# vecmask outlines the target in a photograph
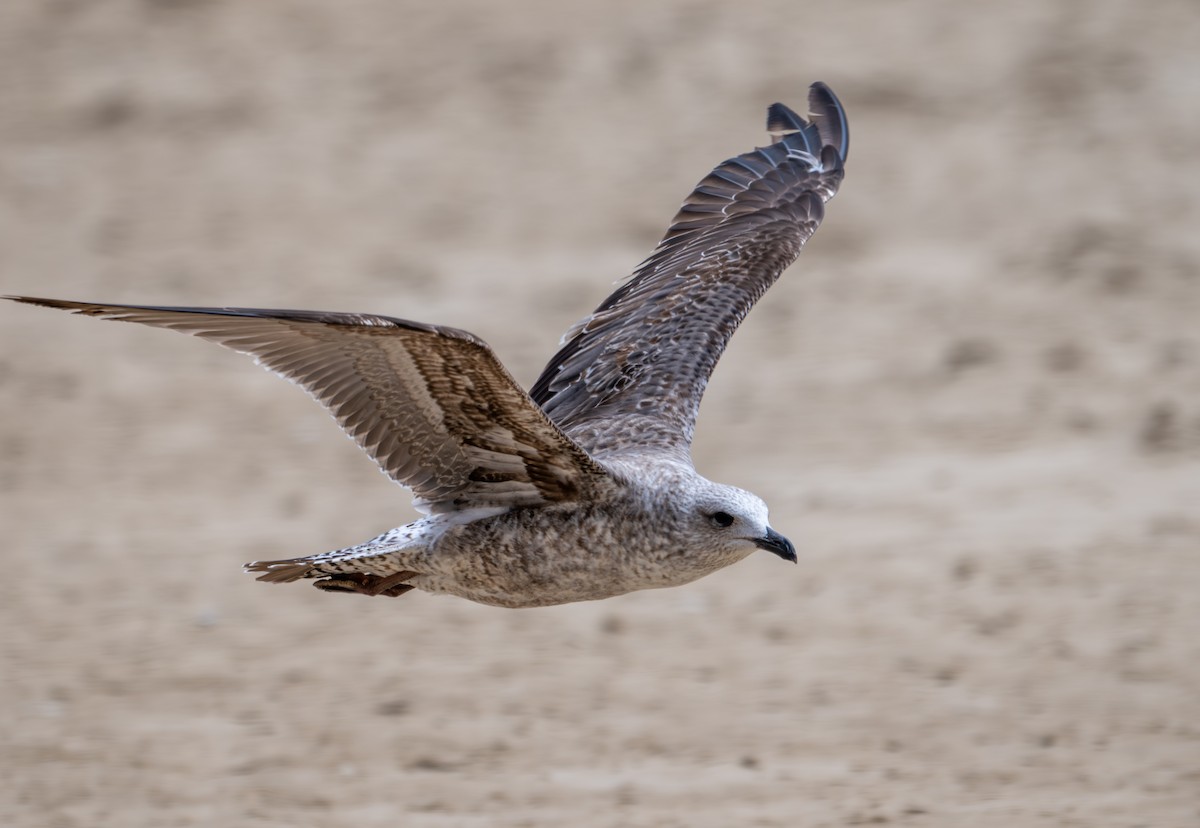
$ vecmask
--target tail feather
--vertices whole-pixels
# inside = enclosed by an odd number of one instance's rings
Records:
[[[244,570],[249,573],[262,573],[256,580],[273,583],[286,583],[305,578],[311,579],[359,574],[376,579],[391,577],[400,572],[407,572],[410,578],[413,574],[405,565],[403,552],[421,544],[410,526],[404,526],[389,531],[367,542],[354,546],[314,555],[287,559],[256,561],[245,564]]]
[[[343,558],[332,562],[324,556],[271,561],[258,561],[245,564],[245,572],[263,572],[256,580],[265,582],[282,583],[291,582],[303,578],[316,578],[315,586],[325,591],[358,593],[370,596],[382,595],[395,598],[414,588],[406,582],[420,573],[402,569],[384,575],[358,569],[365,556],[354,558]],[[355,560],[355,565],[348,564],[347,560]]]
[[[257,581],[276,583],[288,583],[306,577],[313,577],[314,562],[310,557],[284,560],[268,561],[257,561],[245,564],[244,569],[247,573],[258,572],[265,573],[256,578]]]

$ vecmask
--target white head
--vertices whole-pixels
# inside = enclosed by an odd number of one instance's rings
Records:
[[[735,487],[704,481],[691,504],[690,513],[684,518],[692,532],[700,534],[708,545],[728,548],[752,546],[770,551],[785,560],[795,563],[798,559],[792,543],[769,527],[767,506],[760,498],[751,493]]]

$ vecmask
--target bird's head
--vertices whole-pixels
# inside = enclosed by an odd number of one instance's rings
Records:
[[[749,492],[730,486],[705,482],[709,484],[701,488],[692,504],[688,520],[692,531],[702,534],[710,543],[724,547],[754,547],[769,551],[787,561],[796,562],[797,558],[794,546],[789,540],[772,529],[768,522],[768,508],[760,498]]]

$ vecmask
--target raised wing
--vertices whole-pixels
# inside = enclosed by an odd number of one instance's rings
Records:
[[[658,247],[595,312],[568,331],[559,352],[552,358],[530,392],[533,399],[573,439],[594,455],[627,450],[663,450],[688,459],[698,407],[707,381],[730,337],[753,305],[796,257],[823,217],[823,205],[837,192],[848,151],[848,130],[843,109],[831,90],[820,82],[810,87],[808,121],[781,104],[770,106],[767,125],[774,144],[727,160],[701,181],[683,205]]]
[[[281,310],[106,305],[25,297],[5,298],[111,320],[141,323],[194,335],[249,355],[266,368],[300,385],[331,412],[340,425],[391,479],[414,490],[419,508],[435,512],[492,507],[530,506],[577,499],[588,480],[604,476],[602,468],[563,434],[518,386],[485,343],[468,332],[375,315]]]

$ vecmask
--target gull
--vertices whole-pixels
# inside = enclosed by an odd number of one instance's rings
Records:
[[[321,590],[396,597],[416,588],[501,607],[535,607],[606,598],[637,590],[684,585],[764,549],[795,564],[795,546],[770,526],[765,501],[747,491],[710,481],[695,472],[690,451],[697,411],[711,372],[737,326],[815,232],[844,175],[849,133],[842,105],[824,83],[810,86],[807,119],[778,102],[768,108],[769,145],[728,159],[706,176],[688,196],[659,245],[593,313],[570,328],[530,392],[524,392],[483,340],[465,331],[379,315],[312,311],[101,304],[19,296],[5,298],[104,319],[133,322],[194,335],[253,357],[259,364],[299,385],[318,401],[390,479],[412,490],[421,518],[358,545],[303,557],[247,563],[245,568],[269,583],[311,579]]]

